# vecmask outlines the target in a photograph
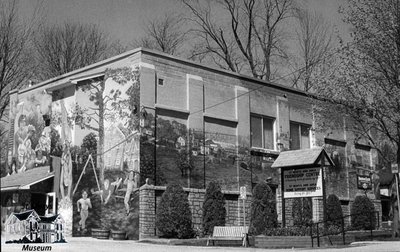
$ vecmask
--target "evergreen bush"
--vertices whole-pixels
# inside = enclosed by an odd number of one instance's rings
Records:
[[[187,196],[183,189],[180,185],[169,185],[166,189],[162,196],[161,200],[157,209],[156,220],[156,226],[159,232],[161,237],[174,238],[191,238],[194,233],[192,227],[192,217]]]
[[[253,192],[253,200],[251,204],[251,212],[249,233],[253,235],[258,235],[264,233],[265,230],[271,228],[277,228],[277,218],[276,203],[275,196],[270,187],[265,182],[261,182],[254,187]]]
[[[294,226],[306,226],[312,223],[312,216],[313,218],[312,209],[312,198],[306,197],[308,198],[297,198],[293,199],[292,209],[292,213],[293,221]]]
[[[340,201],[338,197],[336,195],[332,194],[327,197],[326,204],[326,213],[325,217],[326,227],[334,226],[339,227],[341,227],[342,223],[343,214]]]
[[[376,223],[375,214],[375,210],[374,205],[368,197],[359,195],[355,198],[354,202],[351,207],[351,224],[353,229],[358,230],[367,230],[374,229]]]
[[[225,201],[223,193],[221,192],[221,188],[218,182],[212,181],[208,185],[206,191],[203,206],[203,234],[205,235],[212,234],[214,226],[225,226],[226,209],[225,208]]]

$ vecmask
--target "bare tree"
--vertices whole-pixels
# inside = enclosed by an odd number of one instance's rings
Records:
[[[293,61],[292,66],[297,71],[293,71],[293,79],[292,77],[293,86],[301,89],[305,91],[310,91],[313,86],[313,75],[317,73],[322,68],[327,56],[332,48],[332,31],[330,25],[324,20],[323,15],[303,9],[298,8],[294,10],[294,16],[297,23],[296,31],[297,57]]]
[[[107,35],[99,29],[98,25],[83,24],[66,22],[62,25],[45,26],[40,30],[35,38],[35,45],[37,53],[37,60],[39,68],[38,76],[42,79],[46,79],[66,73],[96,62],[110,56],[107,52],[110,46]]]
[[[182,28],[184,25],[184,20],[181,15],[177,15],[172,13],[166,13],[163,17],[147,21],[144,28],[146,35],[137,41],[132,44],[136,47],[138,46],[157,50],[173,55],[179,54],[185,42],[186,36],[186,31]]]
[[[28,21],[27,23],[18,16],[18,2],[15,0],[9,1],[0,1],[0,123],[8,123],[8,117],[7,113],[9,104],[9,92],[14,89],[21,87],[30,77],[30,73],[32,67],[29,46],[32,32],[36,23],[34,19]],[[6,133],[6,127],[0,130],[0,137]]]
[[[201,43],[191,57],[195,59],[200,56],[208,56],[220,67],[236,72],[249,73],[254,77],[267,80],[273,79],[276,73],[276,68],[272,67],[283,60],[287,60],[287,55],[285,49],[284,40],[285,34],[283,31],[284,20],[291,16],[291,11],[295,3],[291,0],[243,0],[239,1],[229,0],[200,1],[196,0],[182,0],[183,4],[189,9],[192,15],[190,19],[194,24],[193,32],[196,34]],[[218,14],[218,18],[214,17]]]

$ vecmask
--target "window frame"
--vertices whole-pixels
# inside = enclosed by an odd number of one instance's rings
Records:
[[[290,150],[294,150],[309,149],[312,147],[312,131],[311,133],[312,126],[313,125],[294,121],[289,121],[289,130],[290,130],[289,134],[290,138],[289,145]],[[300,149],[292,149],[292,134],[291,129],[293,124],[297,125],[298,131]],[[301,136],[302,138],[302,126],[307,127],[308,129],[308,148],[303,148],[302,143]]]
[[[270,150],[276,151],[277,150],[276,139],[276,118],[269,116],[262,115],[253,113],[250,113],[250,144],[251,148],[257,149]],[[261,119],[261,135],[262,147],[253,146],[253,142],[252,121],[252,117]],[[268,148],[265,148],[264,128],[264,119],[267,119],[272,121],[272,137],[273,135],[272,143],[273,147],[272,149]]]

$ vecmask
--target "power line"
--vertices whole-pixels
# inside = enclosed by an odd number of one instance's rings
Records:
[[[266,87],[267,86],[260,86],[260,87],[253,89],[250,90],[241,94],[228,99],[218,103],[211,105],[200,110],[195,111],[188,114],[191,115],[196,114],[204,111],[207,109],[213,108],[236,99],[240,97],[262,89]],[[282,76],[275,80],[273,81],[277,81],[287,77],[293,74],[301,71],[305,69],[307,67],[305,66],[301,68],[300,68]],[[311,64],[311,66],[316,64],[323,60],[336,54],[340,52],[340,49],[336,49],[338,50],[335,50],[331,53],[325,56],[319,61],[313,64]],[[349,45],[354,43],[352,42],[351,42],[347,44]]]

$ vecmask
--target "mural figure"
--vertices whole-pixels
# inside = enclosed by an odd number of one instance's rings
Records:
[[[87,231],[86,228],[86,219],[88,218],[89,210],[87,209],[92,208],[92,207],[90,199],[88,196],[87,192],[84,189],[82,192],[82,198],[80,198],[77,202],[77,208],[78,214],[80,211],[80,215],[81,219],[78,224],[79,224],[78,231],[82,230],[81,229],[85,232]]]
[[[34,126],[30,125],[26,127],[27,129],[27,133],[24,139],[20,138],[18,140],[19,143],[18,148],[18,159],[20,163],[20,166],[18,170],[18,173],[23,172],[27,169],[29,169],[33,167],[34,160],[35,156],[35,154],[32,148],[31,138],[35,130]]]
[[[24,151],[24,144],[23,144],[28,134],[28,128],[26,124],[26,116],[21,114],[18,120],[18,128],[15,134],[15,152],[13,152],[17,154],[19,164],[21,164],[23,160],[24,156],[24,152],[23,154],[22,151]]]
[[[29,168],[33,168],[33,161],[35,154],[32,148],[31,138],[35,131],[35,127],[31,125],[26,125],[26,115],[20,115],[18,122],[18,129],[15,134],[15,148],[16,148],[15,152],[17,156],[18,162],[17,172],[22,172]]]
[[[100,196],[104,201],[104,205],[106,205],[110,199],[113,194],[117,191],[122,181],[122,178],[119,178],[113,182],[111,182],[111,184],[109,179],[105,179],[104,182],[103,189],[99,191],[94,191],[94,189],[91,189],[91,193],[93,194],[100,195]]]
[[[66,198],[70,199],[72,186],[72,162],[70,150],[70,145],[69,141],[66,140],[63,145],[63,152],[61,158],[61,165],[60,186],[60,190],[62,198],[62,199]],[[65,190],[64,186],[67,187],[67,194],[65,194]]]
[[[124,184],[128,185],[127,186],[126,193],[124,198],[124,202],[126,210],[126,214],[129,215],[130,211],[130,207],[129,203],[131,195],[136,188],[138,187],[139,175],[138,173],[134,174],[134,171],[131,170],[126,178],[125,177]]]
[[[12,175],[17,173],[17,162],[15,158],[13,156],[10,167],[9,172],[7,175],[8,176]]]
[[[41,150],[44,155],[46,155],[50,153],[51,141],[50,134],[51,130],[50,126],[46,126],[43,130],[41,135],[38,141],[38,143],[35,149],[35,151]]]
[[[40,149],[38,150],[37,151],[37,152],[35,160],[35,167],[37,167],[42,166],[46,164],[47,160],[46,156],[44,156],[42,150]]]

